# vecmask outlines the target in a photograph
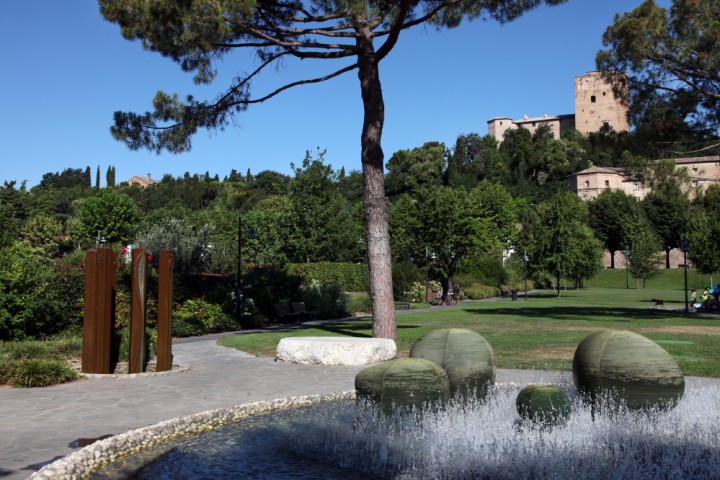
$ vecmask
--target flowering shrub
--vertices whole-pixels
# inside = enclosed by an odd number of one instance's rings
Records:
[[[410,290],[404,292],[406,298],[409,302],[416,303],[426,303],[425,295],[426,291],[425,284],[424,282],[414,282],[411,286]],[[440,282],[434,280],[428,281],[428,294],[433,295],[437,291],[441,290],[441,286]]]

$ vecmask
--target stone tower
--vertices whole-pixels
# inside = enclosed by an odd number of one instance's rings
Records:
[[[615,132],[629,131],[628,109],[614,94],[611,84],[603,78],[600,72],[589,72],[583,76],[575,77],[575,127],[581,134],[586,135],[604,128],[611,127]]]

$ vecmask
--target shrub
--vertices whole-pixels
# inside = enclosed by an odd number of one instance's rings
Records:
[[[363,292],[354,292],[356,293],[349,294],[348,297],[347,309],[351,314],[355,314],[359,312],[368,313],[372,312],[372,303],[370,297],[367,293]]]
[[[393,289],[393,293],[396,300],[401,300],[410,301],[406,296],[406,292],[410,290],[414,283],[420,282],[423,278],[423,272],[409,262],[401,262],[393,264],[392,269]]]
[[[305,285],[315,279],[322,284],[332,285],[336,285],[345,291],[369,291],[369,278],[367,265],[362,264],[331,262],[320,262],[314,263],[288,264],[288,273],[293,276],[299,276]]]
[[[203,333],[215,331],[216,323],[219,319],[225,318],[225,315],[219,305],[209,303],[201,299],[189,299],[184,302],[180,308],[173,313],[173,321],[188,320],[193,320],[198,321]]]
[[[198,318],[174,318],[172,322],[172,337],[184,337],[199,336],[203,335],[204,331],[202,323]]]
[[[470,275],[474,282],[481,283],[498,287],[509,282],[509,276],[504,266],[501,255],[486,254],[479,257],[475,257],[467,260],[461,265],[461,274]]]
[[[317,318],[321,319],[336,318],[341,318],[349,315],[347,305],[347,296],[339,286],[333,285],[323,284],[314,279],[310,284],[302,288],[301,294],[308,310],[314,311]]]
[[[500,295],[500,289],[497,287],[476,283],[463,287],[463,291],[466,298],[474,300],[477,300],[495,297]]]
[[[42,387],[75,380],[79,375],[63,362],[56,360],[31,359],[18,362],[10,380],[10,384],[15,387]]]
[[[405,291],[403,296],[407,301],[415,303],[427,303],[427,299],[425,298],[426,286],[424,282],[416,281],[410,285],[409,290]],[[434,280],[428,281],[428,295],[432,295],[432,293],[438,291],[442,288],[440,283]]]

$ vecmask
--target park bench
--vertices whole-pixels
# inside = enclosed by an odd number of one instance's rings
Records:
[[[296,315],[304,320],[309,320],[315,317],[315,312],[307,310],[306,306],[304,302],[292,302],[291,304],[292,314]]]
[[[396,301],[395,304],[395,309],[402,309],[409,310],[410,308],[410,303],[405,301]]]
[[[300,322],[302,315],[296,312],[292,312],[290,305],[282,303],[283,304],[274,304],[275,318],[275,322],[284,322],[291,321]]]
[[[664,301],[661,299],[652,299],[652,300],[654,303],[654,308],[665,308],[664,305]]]

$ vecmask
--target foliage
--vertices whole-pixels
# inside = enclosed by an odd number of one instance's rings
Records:
[[[508,274],[504,267],[501,255],[498,253],[490,253],[468,259],[461,265],[460,269],[463,275],[472,278],[474,282],[481,283],[499,288],[502,284],[507,284],[509,279]]]
[[[642,205],[648,219],[651,223],[655,232],[662,242],[662,247],[666,252],[666,268],[669,268],[669,250],[680,246],[686,231],[687,215],[689,207],[689,201],[686,193],[677,181],[668,181],[660,184],[643,199]],[[671,176],[665,178],[672,180]]]
[[[400,150],[394,153],[387,164],[386,190],[389,196],[395,196],[405,193],[414,194],[424,187],[433,187],[441,185],[442,176],[445,165],[446,147],[440,142],[427,142],[423,146],[409,150]]]
[[[611,268],[614,268],[614,252],[622,250],[630,243],[629,232],[635,220],[644,219],[644,213],[641,209],[641,205],[636,198],[619,190],[606,189],[597,198],[588,202],[589,218],[589,223],[597,238],[603,242],[604,246],[611,254]]]
[[[333,319],[345,317],[349,315],[349,311],[347,307],[347,295],[339,286],[335,285],[324,284],[316,280],[313,280],[301,288],[300,294],[308,310],[315,312],[315,317],[319,319]]]
[[[216,331],[217,325],[223,324],[222,320],[225,316],[222,309],[219,305],[209,303],[201,299],[188,299],[177,309],[173,313],[173,322],[178,321],[183,324],[192,326],[199,325],[203,333],[210,333]]]
[[[64,362],[55,360],[31,359],[18,362],[14,367],[10,382],[11,386],[18,387],[43,387],[56,384],[69,382],[74,380],[78,377],[78,373],[67,366]]]
[[[633,276],[643,280],[643,289],[647,280],[656,276],[660,273],[659,267],[662,263],[662,257],[658,254],[662,242],[647,223],[637,222],[629,231],[628,238],[631,246],[628,269]]]
[[[348,294],[348,300],[347,307],[348,311],[352,314],[367,313],[372,311],[372,303],[368,294],[364,292],[353,292]]]
[[[17,237],[17,230],[19,226],[19,221],[15,217],[13,207],[9,204],[0,201],[0,248],[3,248],[13,243]]]
[[[402,300],[407,300],[405,293],[410,287],[413,284],[421,280],[423,276],[422,271],[410,262],[397,262],[392,265],[393,277],[393,294],[395,299]]]
[[[44,334],[44,327],[48,325],[44,302],[46,280],[49,274],[49,262],[41,251],[20,243],[15,243],[10,246],[0,250],[0,339],[4,340],[15,339],[22,339]]]
[[[107,188],[99,190],[97,194],[82,200],[78,206],[77,215],[77,221],[74,225],[74,234],[87,245],[94,244],[93,240],[97,239],[98,232],[111,243],[120,243],[125,244],[134,238],[141,212],[130,197],[114,189]]]
[[[211,261],[212,251],[210,245],[211,226],[207,225],[196,227],[182,219],[174,218],[167,218],[156,223],[137,235],[134,243],[141,248],[145,248],[152,256],[158,256],[160,251],[165,249],[175,251],[174,271],[181,275],[206,271]]]
[[[464,284],[463,289],[464,294],[467,299],[474,300],[479,300],[491,298],[499,296],[501,292],[499,288],[495,286],[492,286],[479,283],[471,283],[467,284]]]
[[[367,265],[363,264],[344,263],[334,262],[320,262],[316,263],[299,263],[287,265],[287,270],[290,275],[301,278],[304,284],[315,279],[323,284],[336,285],[345,291],[362,292],[369,290],[368,282]]]
[[[85,283],[85,271],[84,256],[82,252],[77,251],[54,261],[54,272],[48,275],[44,296],[46,322],[42,329],[43,334],[46,335],[66,330],[71,327],[81,327],[83,318],[84,293]]]
[[[720,32],[717,27],[717,20],[720,16],[720,4],[716,1],[673,0],[669,10],[657,5],[654,0],[646,0],[633,11],[616,16],[614,23],[608,27],[603,36],[603,45],[608,49],[598,52],[596,60],[598,70],[612,74],[623,73],[623,76],[611,76],[618,84],[618,89],[622,90],[627,82],[630,88],[630,102],[636,116],[642,115],[662,103],[676,111],[680,120],[687,119],[715,133],[720,125],[720,57],[717,53],[720,45]]]
[[[408,289],[404,291],[402,296],[398,297],[413,303],[427,303],[428,301],[425,295],[426,293],[426,286],[424,282],[417,281],[412,283]],[[435,292],[440,291],[442,287],[439,281],[433,280],[428,280],[427,289],[428,296],[432,296]]]
[[[591,278],[599,272],[602,253],[602,247],[587,226],[587,205],[575,195],[569,192],[559,192],[547,201],[537,206],[537,210],[531,212],[523,230],[521,245],[528,255],[530,268],[544,270],[554,277],[559,297],[560,294],[560,282],[562,278],[572,278],[578,286],[586,279]]]
[[[50,216],[41,214],[30,218],[24,223],[20,233],[23,241],[33,247],[40,248],[48,256],[59,252],[59,243],[62,236],[63,230],[61,223],[57,220]]]

